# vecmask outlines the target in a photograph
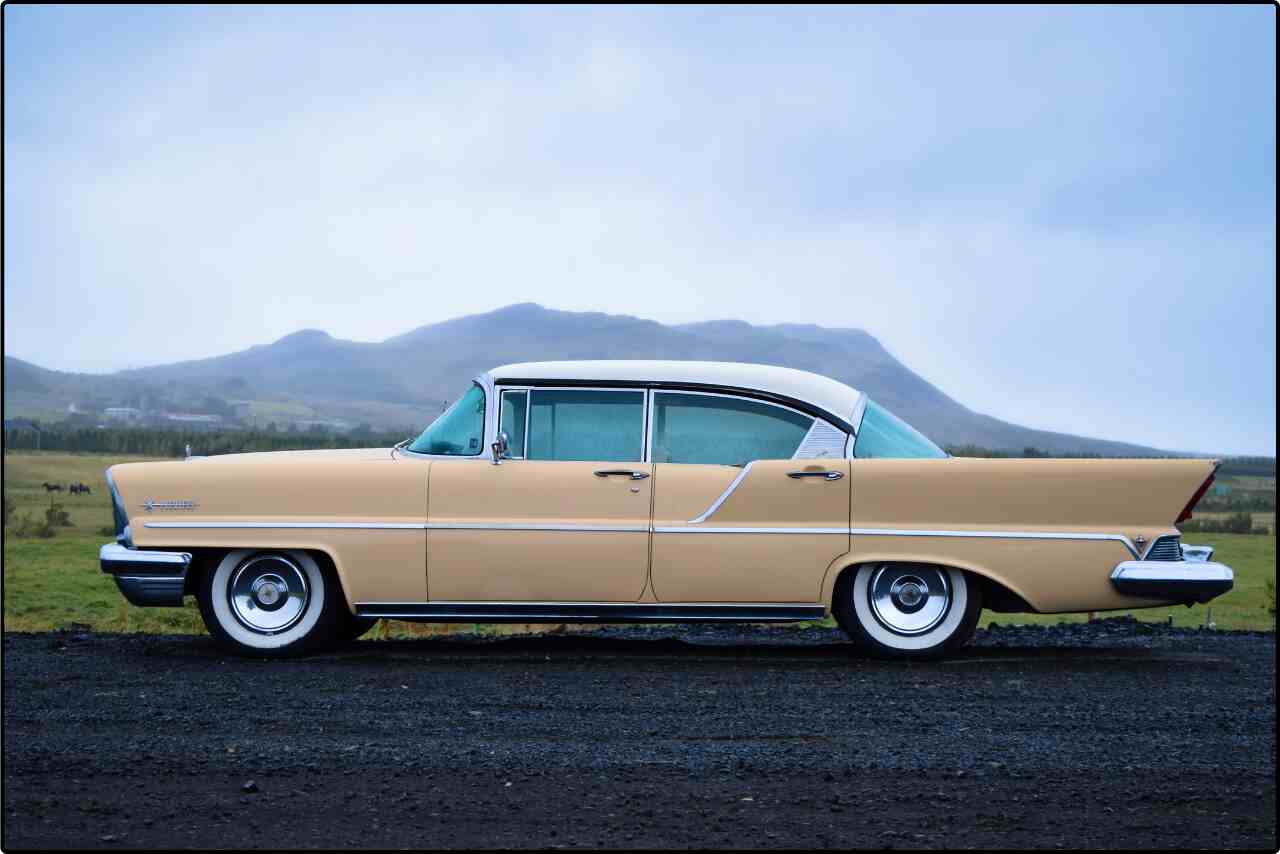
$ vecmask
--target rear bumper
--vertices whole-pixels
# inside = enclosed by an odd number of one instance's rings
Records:
[[[127,547],[118,543],[107,543],[100,547],[100,563],[102,571],[114,576],[117,586],[126,599],[134,605],[170,607],[181,606],[192,555],[184,552],[146,551]]]
[[[1233,589],[1233,570],[1222,564],[1205,561],[1126,561],[1117,565],[1111,576],[1112,583],[1118,592],[1129,595],[1175,602],[1206,602]]]

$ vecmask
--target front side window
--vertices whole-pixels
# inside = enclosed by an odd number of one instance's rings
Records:
[[[534,389],[529,392],[529,418],[527,442],[527,458],[531,460],[552,460],[637,462],[643,460],[643,440],[645,395],[644,391],[623,391],[580,389]]]
[[[743,465],[754,460],[787,459],[792,458],[815,419],[786,409],[761,402],[738,398],[669,392],[656,392],[654,399],[653,462]]]
[[[476,383],[466,393],[443,413],[407,448],[411,451],[424,454],[463,456],[474,456],[481,453],[483,444],[485,409],[486,401],[484,389]]]
[[[854,458],[946,458],[947,454],[922,434],[890,412],[869,399],[856,437],[853,454]]]

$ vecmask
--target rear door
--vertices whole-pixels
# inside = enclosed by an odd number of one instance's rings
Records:
[[[819,600],[821,583],[829,563],[849,549],[850,471],[841,441],[825,442],[827,458],[793,458],[798,453],[809,454],[816,436],[835,429],[807,415],[773,404],[721,395],[654,392],[652,442],[656,464],[652,580],[654,593],[661,602],[731,602],[813,603]]]
[[[654,467],[643,462],[645,395],[644,391],[577,388],[502,391],[499,429],[509,434],[511,457],[496,465],[485,462],[435,461],[430,476],[427,543],[428,592],[432,601],[499,602],[632,602],[639,598],[646,584],[649,562],[649,526]]]

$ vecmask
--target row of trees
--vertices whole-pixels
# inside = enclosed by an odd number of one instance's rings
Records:
[[[1239,512],[1222,517],[1204,517],[1194,518],[1182,523],[1178,527],[1183,533],[1222,533],[1255,534],[1261,535],[1274,534],[1274,530],[1271,530],[1264,526],[1254,526],[1252,514],[1245,512]]]
[[[181,430],[142,427],[78,428],[52,426],[41,430],[13,429],[5,431],[5,450],[46,450],[178,457],[183,455],[188,444],[195,455],[213,455],[238,452],[360,447],[387,447],[403,440],[406,435],[361,431],[340,435],[316,431],[285,433],[266,430]]]

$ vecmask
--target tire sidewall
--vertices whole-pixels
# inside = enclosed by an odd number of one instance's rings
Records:
[[[332,639],[334,631],[335,598],[341,598],[336,583],[315,558],[303,551],[287,550],[239,549],[226,554],[205,575],[201,584],[199,602],[203,620],[213,637],[239,654],[266,657],[283,657],[307,652]],[[249,557],[280,553],[295,562],[305,575],[310,591],[307,607],[299,620],[285,631],[270,635],[250,630],[236,618],[227,599],[228,584],[236,571]]]
[[[868,651],[880,657],[905,658],[930,658],[943,655],[960,646],[971,636],[981,611],[980,587],[962,570],[942,566],[936,567],[945,572],[952,591],[952,599],[947,614],[941,623],[929,631],[916,635],[904,635],[892,632],[877,620],[868,601],[867,588],[874,573],[883,563],[861,565],[848,574],[839,588],[839,607],[834,609],[841,626],[852,639]]]

